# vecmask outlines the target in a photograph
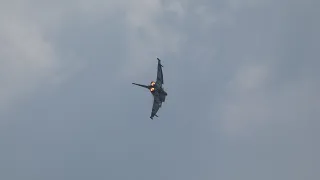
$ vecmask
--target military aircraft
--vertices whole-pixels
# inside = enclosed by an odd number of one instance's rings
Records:
[[[149,89],[154,98],[152,110],[150,118],[153,120],[154,115],[155,116],[158,117],[157,114],[157,113],[163,102],[165,102],[165,101],[167,94],[163,88],[164,81],[163,80],[163,76],[161,60],[158,58],[157,57],[158,62],[157,73],[157,78],[156,82],[152,81],[151,81],[150,85],[143,85],[135,83],[132,83],[132,84]]]

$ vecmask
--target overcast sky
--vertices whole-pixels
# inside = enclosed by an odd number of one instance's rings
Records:
[[[38,0],[0,0],[0,180],[81,180],[96,179],[125,180],[129,179],[146,180],[299,180],[320,180],[320,130],[320,81],[319,60],[320,4],[318,0],[178,0],[174,1],[166,0],[55,0],[50,2]],[[132,86],[132,82],[147,84],[156,79],[157,57],[162,58],[165,88],[169,95],[158,113],[159,117],[151,121],[152,95],[145,89]]]

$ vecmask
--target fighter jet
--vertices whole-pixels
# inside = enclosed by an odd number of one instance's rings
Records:
[[[167,94],[164,89],[163,86],[164,82],[163,80],[163,76],[161,60],[158,58],[157,57],[158,62],[157,73],[157,80],[154,82],[155,81],[151,81],[150,85],[143,85],[135,83],[132,83],[132,84],[149,89],[154,98],[152,110],[150,118],[153,120],[154,115],[155,116],[158,117],[157,114],[157,113],[163,102],[165,102],[165,101]]]

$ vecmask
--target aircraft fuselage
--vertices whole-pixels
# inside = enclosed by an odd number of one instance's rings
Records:
[[[159,98],[161,102],[165,102],[165,99],[167,95],[167,93],[163,88],[163,87],[153,81],[152,80],[151,84],[150,84],[148,89],[149,89],[153,96],[159,96]]]

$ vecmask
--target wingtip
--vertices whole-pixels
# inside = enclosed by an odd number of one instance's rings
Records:
[[[161,60],[158,58],[157,57],[158,63],[159,63],[162,68],[164,66],[161,64]]]

